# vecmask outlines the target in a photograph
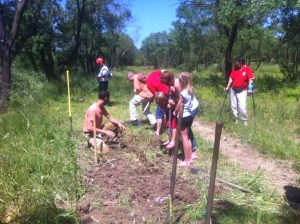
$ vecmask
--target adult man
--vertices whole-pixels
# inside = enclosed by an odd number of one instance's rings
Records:
[[[224,89],[226,91],[230,90],[229,89],[231,85],[232,86],[231,91],[231,107],[233,115],[233,117],[236,123],[238,122],[238,113],[240,113],[240,116],[245,126],[249,125],[248,124],[248,120],[247,111],[246,107],[247,93],[251,94],[253,90],[253,81],[254,77],[251,68],[245,64],[245,59],[240,57],[236,59],[235,63],[235,67],[231,74],[230,75],[227,85]]]
[[[171,73],[165,70],[155,70],[148,75],[147,86],[151,93],[154,94],[154,98],[157,92],[162,92],[168,95],[169,93],[169,86],[161,82],[161,76],[166,79],[168,80],[167,76],[171,76]],[[160,134],[160,132],[164,115],[164,113],[162,109],[158,106],[157,107],[156,113],[157,125],[155,133],[158,137]]]
[[[105,62],[104,58],[100,57],[99,56],[96,60],[96,64],[99,66],[99,70],[100,69],[98,74],[97,77],[99,85],[99,95],[101,91],[108,91],[108,81],[112,74],[109,70],[105,63]],[[107,105],[110,106],[111,106],[111,101],[110,103],[109,95],[108,98]]]
[[[134,90],[135,96],[130,100],[129,105],[130,119],[129,124],[136,126],[138,125],[138,119],[136,106],[142,104],[142,108],[143,112],[147,117],[151,125],[155,125],[156,123],[156,119],[154,115],[150,112],[150,104],[153,97],[153,94],[148,90],[147,85],[147,76],[143,73],[134,74],[133,72],[129,72],[128,75],[128,80],[133,83]]]
[[[83,130],[85,134],[85,137],[89,145],[90,145],[94,147],[94,118],[95,116],[96,128],[96,142],[97,146],[99,146],[101,142],[105,142],[109,140],[114,138],[118,130],[124,130],[125,128],[123,125],[109,114],[104,106],[104,105],[108,98],[108,92],[106,91],[101,91],[99,94],[99,100],[90,106],[87,110],[85,115],[85,119],[83,125]],[[107,125],[102,125],[103,117],[103,116],[107,118],[111,123],[105,124]]]

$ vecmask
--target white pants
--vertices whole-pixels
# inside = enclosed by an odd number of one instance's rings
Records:
[[[157,124],[156,123],[156,119],[154,115],[150,112],[150,105],[148,105],[149,100],[146,99],[138,95],[136,95],[130,100],[129,104],[130,120],[136,120],[138,119],[137,110],[137,106],[141,104],[142,104],[142,110],[143,112],[145,108],[147,105],[147,107],[144,113],[147,117],[151,125]]]
[[[248,120],[247,111],[247,103],[246,105],[247,97],[247,91],[245,91],[245,90],[239,93],[236,93],[232,88],[231,91],[231,107],[233,115],[234,120],[238,120],[238,113],[240,113],[240,116],[243,121],[247,121]]]

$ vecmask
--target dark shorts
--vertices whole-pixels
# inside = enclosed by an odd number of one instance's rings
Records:
[[[186,128],[191,127],[193,121],[193,117],[190,115],[191,116],[184,117],[182,118],[181,127],[182,129]]]
[[[108,81],[103,81],[99,82],[99,92],[104,91],[102,90],[107,90],[108,88]]]

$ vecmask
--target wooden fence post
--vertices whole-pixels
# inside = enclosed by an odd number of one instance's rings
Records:
[[[206,215],[205,224],[210,224],[211,215],[212,211],[213,202],[214,194],[215,183],[216,177],[217,165],[219,153],[219,149],[221,136],[223,125],[223,123],[218,121],[216,123],[215,134],[215,138],[213,154],[212,161],[210,176],[210,181],[209,186],[207,203],[206,210]]]

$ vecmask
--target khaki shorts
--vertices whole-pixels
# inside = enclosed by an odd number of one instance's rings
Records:
[[[115,125],[111,123],[106,123],[102,128],[103,130],[107,130],[111,131],[115,133],[115,136],[111,137],[107,136],[108,135],[100,134],[96,135],[96,141],[94,138],[94,134],[92,133],[83,133],[85,134],[85,138],[88,143],[90,147],[95,147],[95,140],[96,142],[97,148],[101,146],[101,143],[106,143],[106,142],[114,140],[115,138],[118,134],[118,129]]]

